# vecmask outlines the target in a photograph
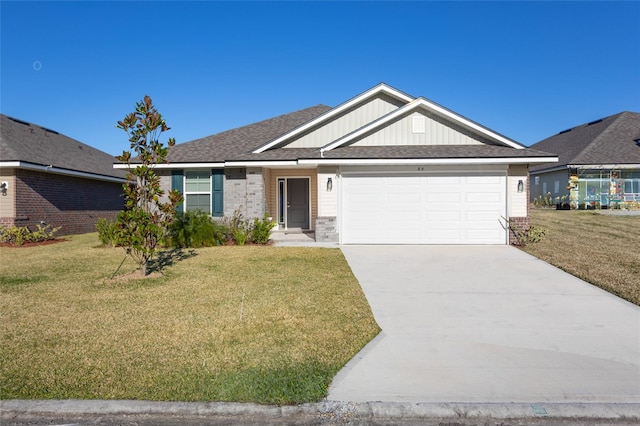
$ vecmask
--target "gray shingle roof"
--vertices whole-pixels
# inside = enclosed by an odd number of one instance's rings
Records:
[[[534,144],[530,148],[558,154],[559,162],[550,166],[548,165],[532,167],[532,171],[572,164],[579,165],[624,164],[640,164],[640,146],[635,142],[640,134],[640,113],[632,112],[623,112],[571,128]]]
[[[113,169],[113,163],[117,161],[113,156],[90,146],[59,133],[40,126],[0,114],[0,161],[20,161],[45,166],[49,166],[72,171],[78,171],[97,175],[120,178],[125,178],[125,171]]]
[[[218,162],[234,159],[250,154],[253,149],[267,143],[281,135],[288,132],[328,111],[332,108],[322,104],[312,107],[276,117],[192,141],[175,145],[169,151],[168,162],[173,163]]]
[[[549,157],[553,155],[548,153],[531,149],[516,149],[504,146],[490,145],[429,145],[419,146],[415,145],[397,146],[352,146],[340,147],[333,150],[324,152],[324,159],[429,159],[482,158],[486,159],[495,158]],[[259,161],[280,160],[317,159],[321,158],[320,150],[316,148],[285,148],[267,151],[260,154],[244,154],[233,157],[230,161]]]
[[[258,154],[251,153],[254,149],[265,144],[319,116],[330,110],[329,106],[319,105],[313,107],[280,116],[192,141],[176,145],[169,150],[169,162],[174,164],[185,163],[219,162],[232,161],[275,161],[279,160],[316,159],[321,158],[319,148],[274,148]],[[552,154],[532,149],[518,149],[494,145],[441,145],[437,146],[348,146],[340,147],[324,153],[324,159],[359,159],[450,158],[501,158],[524,157],[548,157]]]

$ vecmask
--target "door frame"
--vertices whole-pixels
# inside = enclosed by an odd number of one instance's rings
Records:
[[[304,230],[308,230],[312,229],[311,223],[312,219],[311,190],[311,176],[276,176],[276,199],[278,214],[278,225],[283,227],[284,230],[289,229],[288,224],[288,214],[286,206],[287,205],[288,189],[288,179],[307,179],[307,195],[308,217],[308,228],[303,228]],[[280,180],[284,181],[283,194],[280,193]],[[280,223],[279,219],[280,213],[284,219],[284,223]],[[283,212],[280,211],[281,205]],[[284,198],[280,199],[282,195]]]

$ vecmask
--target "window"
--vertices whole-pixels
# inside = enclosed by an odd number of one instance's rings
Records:
[[[194,170],[185,172],[184,202],[186,211],[191,211],[200,210],[209,214],[211,213],[211,176],[209,170]]]
[[[558,194],[560,190],[560,183],[557,179],[555,182],[554,180],[554,194]]]
[[[540,177],[539,176],[535,176],[534,181],[535,185],[539,185],[540,181]]]

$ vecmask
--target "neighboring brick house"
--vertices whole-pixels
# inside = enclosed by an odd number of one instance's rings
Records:
[[[531,146],[534,149],[555,153],[559,156],[559,162],[555,164],[539,165],[531,167],[532,184],[530,193],[531,201],[547,198],[556,204],[564,204],[575,209],[640,208],[640,112],[622,112],[562,131]]]
[[[101,217],[112,219],[123,209],[122,185],[125,181],[125,171],[112,169],[115,157],[49,129],[4,115],[0,115],[0,226],[27,226],[32,230],[42,223],[49,224],[53,227],[61,226],[60,235],[94,232],[96,220]]]
[[[165,190],[176,189],[184,194],[186,211],[198,209],[219,217],[230,215],[238,208],[247,219],[262,217],[265,212],[272,216],[279,230],[290,232],[315,231],[316,241],[334,241],[344,244],[507,244],[510,237],[504,219],[525,228],[528,224],[528,166],[557,161],[556,155],[531,149],[424,98],[411,96],[382,83],[333,108],[319,105],[174,146],[169,150],[168,163],[157,167]]]

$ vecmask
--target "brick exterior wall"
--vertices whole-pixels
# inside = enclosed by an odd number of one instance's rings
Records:
[[[317,217],[315,224],[315,238],[317,242],[339,242],[339,235],[337,231],[337,217]]]
[[[224,216],[232,216],[236,209],[240,208],[240,211],[245,218],[247,217],[247,179],[229,179],[225,176],[223,195]]]
[[[15,186],[16,196],[16,218],[1,218],[0,223],[10,226],[28,226],[33,231],[42,221],[54,227],[63,226],[57,235],[63,235],[94,232],[97,219],[102,217],[113,220],[124,207],[124,199],[122,195],[122,184],[26,170],[17,169]],[[13,219],[13,223],[6,223],[8,219]]]
[[[510,229],[509,230],[509,244],[513,244],[517,243],[517,239],[514,233],[511,228],[517,229],[523,231],[529,228],[530,224],[530,217],[510,217],[509,220]]]
[[[261,168],[248,168],[246,174],[246,181],[247,185],[246,190],[246,218],[250,220],[257,218],[262,219],[266,210],[266,201],[265,182]]]

